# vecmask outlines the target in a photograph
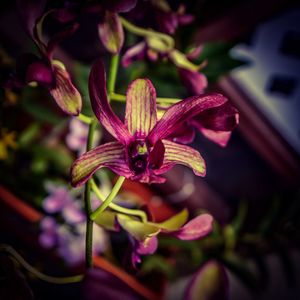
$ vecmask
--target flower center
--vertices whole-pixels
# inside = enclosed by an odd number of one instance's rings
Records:
[[[146,170],[148,162],[148,159],[150,151],[146,141],[144,140],[136,140],[130,145],[128,153],[130,166],[130,167],[135,173],[136,174],[140,174],[144,172]]]

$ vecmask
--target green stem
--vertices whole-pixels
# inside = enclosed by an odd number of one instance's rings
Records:
[[[86,230],[86,268],[91,268],[93,265],[92,257],[93,235],[93,220],[91,220],[89,216],[92,212],[91,201],[91,186],[90,181],[88,181],[85,186],[84,198],[86,217],[87,217]],[[88,152],[92,147],[94,134],[96,127],[97,123],[95,119],[92,119],[91,123],[90,123],[87,141],[87,146],[86,148]]]
[[[173,104],[178,102],[182,99],[174,98],[169,98],[157,97],[156,99],[157,103],[164,104]],[[110,99],[113,100],[123,102],[127,101],[126,100],[126,96],[121,94],[113,93],[110,94]]]
[[[109,95],[114,92],[118,69],[119,61],[119,55],[117,54],[112,56],[110,66],[110,70],[108,80],[108,93]]]
[[[89,125],[92,121],[92,118],[80,113],[77,117],[79,120]]]
[[[123,183],[125,179],[125,177],[120,175],[117,181],[112,189],[110,194],[108,196],[102,203],[94,212],[90,214],[90,219],[94,221],[111,203],[114,199],[122,186]]]
[[[124,27],[130,32],[136,35],[144,37],[155,37],[160,39],[166,43],[169,47],[171,50],[174,46],[174,42],[173,38],[168,35],[149,29],[142,28],[135,25],[131,23],[122,17],[120,17],[121,22]]]
[[[122,207],[116,204],[111,202],[109,205],[109,207],[115,211],[128,215],[131,215],[136,216],[141,218],[142,222],[147,222],[147,216],[145,212],[141,210],[137,209],[130,209]],[[98,187],[93,179],[91,181],[91,185],[92,189],[98,198],[103,202],[107,199],[105,197],[102,193]]]
[[[42,280],[50,283],[59,284],[65,284],[74,283],[82,281],[83,277],[83,275],[79,275],[64,277],[56,277],[47,275],[39,271],[32,266],[26,261],[24,259],[15,249],[8,245],[2,244],[0,246],[0,251],[6,252],[10,255],[21,265],[29,272],[36,276],[38,278]]]

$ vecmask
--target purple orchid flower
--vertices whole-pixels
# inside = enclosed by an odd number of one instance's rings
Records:
[[[53,59],[53,52],[55,48],[60,41],[74,32],[77,28],[79,24],[75,23],[70,27],[60,32],[50,39],[47,44],[44,43],[40,33],[43,20],[49,13],[49,11],[44,14],[45,1],[23,1],[19,0],[18,5],[21,18],[28,33],[35,43],[40,53],[40,56],[29,54],[24,54],[17,60],[16,73],[6,84],[7,87],[18,88],[28,85],[33,85],[37,84],[47,88],[59,107],[66,113],[75,116],[80,113],[82,105],[81,95],[73,84],[69,74],[62,63]]]
[[[205,163],[199,152],[190,147],[176,143],[166,139],[170,134],[180,127],[183,122],[209,109],[220,106],[228,100],[220,94],[209,94],[191,97],[169,107],[161,119],[157,122],[156,97],[155,89],[149,79],[137,79],[130,84],[127,93],[125,124],[115,115],[110,106],[107,97],[105,72],[103,64],[100,60],[92,66],[89,81],[89,88],[92,107],[95,114],[98,119],[117,141],[103,144],[84,154],[73,163],[71,170],[71,180],[74,187],[82,185],[100,168],[107,167],[119,175],[130,179],[148,183],[162,183],[166,179],[159,176],[166,172],[178,163],[192,168],[196,176],[205,176]]]
[[[190,55],[186,53],[186,55],[175,49],[168,49],[159,41],[154,43],[152,39],[147,39],[133,46],[126,51],[123,56],[121,62],[124,67],[128,67],[133,61],[147,59],[151,61],[155,61],[159,58],[166,59],[166,58],[176,66],[179,76],[182,82],[186,88],[189,93],[193,95],[198,95],[202,94],[207,87],[208,83],[205,75],[198,72],[207,65],[205,60],[201,65],[198,66],[192,63],[189,59]]]
[[[109,211],[104,212],[94,221],[100,226],[109,230],[118,231],[122,228],[124,230],[128,233],[129,239],[132,245],[131,259],[133,266],[141,262],[141,256],[152,254],[157,250],[158,242],[157,235],[162,234],[172,236],[181,240],[194,240],[206,237],[212,231],[213,217],[208,214],[202,214],[189,221],[188,220],[188,211],[185,209],[161,223],[157,223],[150,221],[141,221],[136,218],[122,214]]]

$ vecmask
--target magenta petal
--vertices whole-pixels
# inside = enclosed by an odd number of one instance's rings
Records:
[[[125,126],[116,115],[112,110],[110,105],[108,101],[106,87],[106,79],[104,66],[101,60],[98,60],[93,66],[90,74],[89,81],[89,92],[91,100],[91,104],[94,112],[96,116],[100,122],[107,130],[113,136],[123,144],[128,144],[132,139],[132,137]]]
[[[191,144],[195,137],[195,131],[194,127],[186,122],[184,122],[178,129],[171,133],[167,138],[175,142],[183,144]]]
[[[153,254],[157,249],[158,245],[158,241],[157,236],[154,236],[149,238],[144,241],[140,242],[138,242],[138,246],[136,250],[136,252],[140,255],[146,255]]]
[[[230,139],[231,135],[231,131],[216,131],[204,128],[199,128],[199,130],[205,137],[222,147],[226,147]]]
[[[191,124],[196,127],[199,131],[209,139],[223,147],[227,145],[228,142],[231,135],[231,131],[238,125],[239,119],[239,115],[237,109],[235,108],[228,101],[220,106],[215,108],[209,109],[203,112],[196,116],[191,120]]]
[[[239,115],[237,109],[231,105],[229,101],[226,101],[224,104],[218,107],[212,108],[202,112],[198,115],[193,118],[193,124],[195,127],[198,123],[202,127],[213,130],[218,131],[231,131],[238,125],[239,119]]]
[[[82,100],[80,94],[72,82],[69,74],[60,63],[53,63],[53,72],[55,79],[55,83],[54,87],[49,90],[51,94],[60,108],[66,113],[70,115],[76,116],[80,113],[82,106]]]
[[[124,33],[122,25],[119,17],[116,13],[112,13],[108,11],[106,11],[104,15],[104,17],[101,21],[98,26],[98,30],[99,36],[104,46],[110,53],[115,54],[119,53],[123,45],[124,41]]]
[[[84,154],[77,159],[73,164],[71,170],[71,177],[72,185],[75,187],[79,186],[83,184],[99,169],[103,167],[109,168],[116,173],[121,176],[130,177],[132,173],[126,163],[125,158],[124,146],[118,142],[111,142],[99,146]]]
[[[184,299],[189,300],[196,300],[200,299],[207,300],[225,300],[229,299],[228,277],[224,268],[221,264],[216,261],[209,261],[202,266],[192,279],[188,285],[186,290]]]
[[[182,68],[178,68],[179,75],[182,82],[186,88],[189,93],[194,95],[198,95],[202,94],[207,87],[208,83],[206,78],[205,75],[196,71],[193,71]]]
[[[145,42],[141,42],[129,48],[125,53],[122,58],[122,64],[124,67],[128,67],[133,61],[137,60],[141,60],[145,57],[147,46]]]
[[[35,62],[28,66],[25,79],[27,84],[28,83],[35,82],[41,85],[49,88],[53,84],[54,80],[53,72],[51,66],[47,65],[47,64],[40,60]]]
[[[159,169],[163,163],[165,152],[165,148],[163,142],[159,140],[154,146],[149,156],[149,167],[152,169]]]
[[[182,240],[193,240],[201,238],[209,234],[212,230],[213,221],[213,217],[211,215],[207,214],[202,214],[193,219],[186,224],[180,229],[177,231],[171,234]]]
[[[177,130],[181,126],[183,122],[210,108],[217,107],[221,105],[227,101],[225,97],[220,94],[206,94],[188,98],[181,101],[169,107],[161,119],[157,122],[155,126],[149,134],[148,139],[153,145],[157,140],[162,139],[170,135],[173,131]]]

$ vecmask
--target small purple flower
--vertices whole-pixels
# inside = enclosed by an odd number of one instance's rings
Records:
[[[42,246],[47,249],[52,248],[54,247],[57,241],[57,235],[56,233],[57,229],[57,225],[54,219],[50,217],[46,217],[40,222],[41,233],[39,237],[39,241]]]
[[[81,209],[80,201],[78,201],[74,198],[72,196],[67,188],[63,186],[56,186],[50,183],[46,185],[46,189],[51,194],[45,198],[43,202],[43,208],[47,213],[52,214],[60,212],[68,224],[76,224],[85,221],[85,216]]]
[[[74,200],[69,193],[68,189],[66,187],[62,186],[56,186],[50,183],[46,185],[46,190],[51,194],[45,198],[43,202],[43,207],[46,212],[51,214],[59,212],[69,203],[72,203]]]
[[[182,164],[191,168],[197,176],[205,176],[205,163],[199,152],[190,147],[172,142],[166,138],[181,127],[185,121],[209,109],[220,106],[228,100],[220,94],[209,94],[191,97],[169,107],[161,119],[157,121],[156,92],[149,79],[138,79],[132,82],[127,91],[125,124],[114,114],[108,102],[104,67],[100,59],[92,68],[89,80],[89,88],[92,107],[97,118],[108,131],[115,137],[118,141],[103,144],[84,154],[73,163],[71,170],[72,185],[76,187],[83,184],[100,168],[107,167],[116,173],[132,180],[149,183],[155,182],[160,183],[166,179],[159,176],[178,164]]]
[[[88,132],[88,126],[76,118],[72,118],[70,121],[69,126],[69,132],[66,137],[66,143],[70,150],[77,151],[81,154],[85,152],[87,140]],[[94,146],[98,144],[100,139],[100,135],[98,131],[96,131],[94,135]]]
[[[39,242],[45,249],[55,248],[60,256],[70,265],[75,265],[83,262],[85,253],[85,238],[86,218],[80,201],[72,196],[66,187],[62,186],[56,186],[52,184],[47,184],[46,188],[50,195],[46,197],[43,206],[46,211],[51,214],[55,213],[59,213],[60,217],[63,221],[63,224],[58,223],[53,217],[46,217],[41,221],[40,226],[41,232],[39,236]],[[98,226],[95,226],[93,232],[93,253],[99,253],[105,251],[109,244],[107,236],[103,229]]]

